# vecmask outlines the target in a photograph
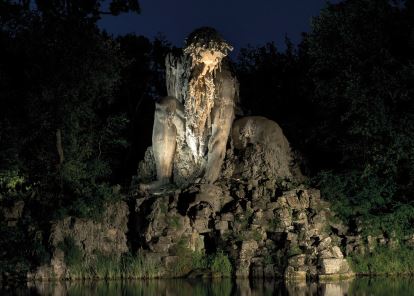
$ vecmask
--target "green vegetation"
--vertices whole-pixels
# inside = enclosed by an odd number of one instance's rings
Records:
[[[210,256],[209,261],[210,270],[214,273],[219,274],[223,276],[231,276],[232,270],[232,266],[230,261],[228,257],[221,251],[217,252],[217,253]]]
[[[71,237],[65,237],[64,240],[59,243],[57,247],[63,251],[65,257],[65,261],[68,266],[73,266],[81,264],[83,260],[83,255],[82,251],[79,246],[75,245],[75,240]]]
[[[171,217],[168,221],[168,225],[172,228],[177,229],[181,229],[182,227],[180,220],[180,217],[178,216],[175,216]]]
[[[120,257],[110,256],[105,256],[101,254],[92,259],[68,262],[67,263],[69,271],[69,279],[129,279],[156,278],[160,276],[159,267],[159,262],[148,257],[138,254],[134,256],[130,255],[124,255]]]
[[[274,231],[280,228],[281,226],[281,221],[280,217],[276,216],[270,220],[269,223],[269,229],[273,231]]]
[[[139,251],[136,255],[126,254],[119,256],[106,255],[99,253],[93,255],[95,256],[84,256],[83,252],[75,243],[74,239],[70,237],[65,237],[63,241],[58,244],[58,246],[64,253],[65,262],[69,270],[69,278],[74,279],[91,279],[95,278],[104,279],[118,279],[123,278],[127,279],[132,278],[154,278],[159,276],[159,262],[157,262],[152,258],[147,256],[143,253]]]
[[[413,32],[413,5],[408,1],[404,4],[394,6],[388,1],[359,1],[345,1],[340,5],[328,5],[313,22],[313,30],[306,40],[311,63],[310,68],[315,86],[314,101],[318,109],[318,121],[314,136],[314,143],[321,153],[326,153],[326,160],[340,165],[319,164],[315,180],[321,188],[323,196],[334,203],[336,211],[347,221],[358,219],[362,221],[368,234],[383,231],[390,233],[395,230],[400,236],[413,230],[414,208],[412,202],[414,167],[414,130],[406,127],[414,125],[412,114],[414,105],[413,89],[414,67],[414,56],[405,52],[413,49],[412,39],[407,36]]]
[[[219,251],[213,254],[207,255],[201,252],[189,250],[186,245],[186,242],[183,238],[175,247],[174,253],[178,258],[176,263],[172,264],[169,271],[172,277],[181,277],[187,275],[191,271],[199,270],[212,272],[214,276],[218,276],[225,277],[231,276],[232,270],[232,265],[227,255],[222,252],[224,251]]]
[[[288,252],[287,256],[290,257],[302,254],[304,252],[297,246],[291,246],[288,251]]]
[[[208,271],[212,272],[213,276],[227,277],[231,276],[232,270],[232,266],[230,261],[224,253],[220,251],[214,254],[210,255],[206,255],[200,252],[194,252],[187,249],[183,249],[177,254],[178,258],[176,262],[170,266],[170,268],[168,271],[168,277],[181,277],[186,276],[189,272],[199,270],[203,271]],[[153,270],[151,274],[155,274]]]
[[[109,256],[98,253],[91,256],[84,256],[81,249],[76,245],[73,238],[67,237],[57,246],[65,253],[65,261],[69,270],[69,278],[74,279],[92,279],[96,278],[103,279],[113,279],[156,278],[161,275],[160,264],[160,258],[151,257],[140,251],[136,255],[126,254],[120,256]],[[193,252],[185,247],[185,241],[182,239],[182,243],[178,243],[176,247],[175,253],[178,258],[170,267],[167,271],[167,277],[180,277],[185,276],[190,272],[196,270],[202,270],[211,271],[214,276],[228,277],[231,276],[232,268],[231,262],[225,254],[221,251],[208,256],[200,252]]]
[[[383,247],[377,247],[373,253],[362,255],[353,254],[349,260],[354,271],[359,274],[382,275],[411,274],[409,275],[414,275],[414,249],[404,246],[400,246],[395,248]]]
[[[197,269],[203,270],[208,268],[208,260],[204,253],[197,252],[193,252],[187,249],[183,249],[179,254],[177,254],[178,258],[177,262],[176,262],[170,267],[169,272],[171,277],[181,277],[185,276],[190,272],[194,270],[199,270]]]

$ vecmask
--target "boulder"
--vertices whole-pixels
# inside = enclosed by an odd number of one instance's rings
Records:
[[[321,274],[324,275],[336,275],[347,274],[351,271],[348,263],[346,259],[326,258],[328,259],[322,259],[321,262]]]
[[[249,267],[250,269],[251,260],[255,253],[258,247],[258,245],[256,241],[252,240],[247,240],[249,241],[243,241],[240,248],[238,262],[237,260],[236,267],[236,276],[239,277],[248,277],[250,273]]]

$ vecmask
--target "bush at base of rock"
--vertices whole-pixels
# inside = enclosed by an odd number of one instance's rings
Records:
[[[414,249],[404,245],[402,245],[393,249],[387,246],[377,247],[374,252],[370,253],[362,254],[353,253],[350,257],[350,262],[353,270],[359,274],[409,274],[414,275]]]
[[[198,277],[230,277],[232,274],[232,265],[227,255],[220,251],[216,253],[208,255],[201,252],[184,249],[176,256],[169,256],[164,259],[166,270],[164,277],[185,277],[187,276],[191,278]]]

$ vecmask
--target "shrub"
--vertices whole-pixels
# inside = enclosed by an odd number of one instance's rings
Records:
[[[209,264],[210,268],[210,270],[214,273],[219,273],[223,276],[231,276],[232,270],[232,266],[230,261],[227,255],[226,255],[221,251],[220,251],[215,254],[211,256]]]
[[[155,278],[159,276],[160,272],[158,263],[154,259],[150,257],[145,256],[142,252],[139,252],[134,256],[130,254],[124,255],[121,259],[121,267],[122,273],[124,278]]]
[[[66,264],[70,267],[77,265],[81,265],[83,261],[83,254],[81,249],[76,245],[75,240],[71,237],[65,237],[63,241],[59,242],[60,243],[56,246],[64,252],[64,256]]]
[[[362,255],[353,254],[350,258],[350,262],[354,271],[357,273],[366,274],[414,274],[414,250],[406,246],[403,245],[394,249],[387,247],[377,247],[373,253]]]
[[[297,246],[292,246],[288,251],[288,257],[290,257],[302,254],[303,253],[301,249]]]
[[[390,233],[394,232],[399,237],[413,233],[412,229],[414,218],[414,207],[410,204],[400,203],[395,200],[395,189],[393,185],[383,181],[378,177],[372,174],[365,175],[356,171],[352,171],[345,173],[325,172],[320,173],[314,180],[320,188],[322,197],[330,201],[332,205],[332,209],[338,214],[339,218],[349,224],[354,220],[358,219],[362,224],[365,235],[376,235],[383,232]]]

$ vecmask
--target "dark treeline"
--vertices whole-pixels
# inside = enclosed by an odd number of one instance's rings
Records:
[[[177,49],[161,38],[150,40],[146,37],[132,35],[113,37],[100,30],[96,23],[104,13],[140,12],[138,1],[116,0],[108,7],[103,7],[103,1],[22,1],[0,0],[0,202],[3,206],[21,199],[26,202],[24,217],[19,226],[20,231],[12,230],[0,221],[0,249],[18,252],[13,256],[8,252],[0,252],[1,271],[19,268],[23,270],[48,258],[47,231],[50,220],[69,215],[98,219],[103,203],[123,198],[121,194],[128,192],[131,179],[146,148],[151,142],[154,100],[166,94],[164,82],[164,59],[166,52]],[[402,235],[411,232],[414,221],[414,1],[362,0],[347,0],[338,4],[328,5],[313,22],[311,30],[297,47],[286,40],[287,50],[282,52],[272,43],[259,47],[242,49],[235,66],[240,83],[241,106],[246,115],[262,115],[274,120],[280,124],[295,150],[302,156],[303,168],[313,185],[319,186],[325,198],[331,200],[340,217],[349,223],[363,223],[369,233],[380,231]]]
[[[243,103],[254,114],[262,114],[278,122],[295,148],[303,154],[307,165],[305,169],[312,178],[312,182],[321,188],[324,197],[334,202],[335,210],[348,222],[362,222],[368,232],[384,231],[402,234],[412,231],[414,218],[414,1],[381,1],[355,0],[327,6],[313,22],[311,32],[303,36],[301,44],[295,49],[288,41],[286,52],[280,53],[272,43],[259,48],[242,50],[238,63],[238,67]]]

